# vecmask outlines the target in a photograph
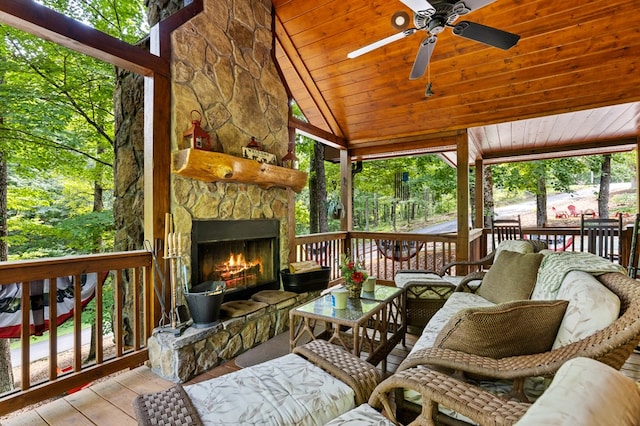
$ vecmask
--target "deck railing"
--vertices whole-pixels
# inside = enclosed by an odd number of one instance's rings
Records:
[[[331,268],[330,280],[334,281],[340,279],[340,255],[344,252],[349,252],[351,256],[360,260],[369,275],[376,276],[378,280],[392,282],[397,270],[416,269],[437,271],[441,266],[455,260],[457,234],[378,233],[374,232],[338,232],[334,233],[316,234],[295,237],[295,261],[314,260],[323,265]],[[482,256],[487,251],[482,230],[473,230],[471,234],[471,252],[474,258]]]
[[[76,389],[97,379],[130,367],[138,366],[148,359],[146,343],[151,331],[151,254],[144,251],[128,252],[0,263],[0,286],[19,285],[19,299],[21,307],[21,369],[19,387],[0,396],[0,416],[9,413],[29,405]],[[56,284],[58,277],[71,277],[73,297],[73,317],[68,320],[73,322],[73,362],[71,368],[61,370],[58,364],[58,327],[55,321],[48,321],[48,372],[48,379],[33,381],[30,368],[32,361],[30,353],[31,315],[31,287],[41,286],[43,279]],[[82,362],[82,281],[92,274],[97,277],[95,292],[95,319],[92,325],[96,329],[95,350],[95,361]],[[102,308],[104,296],[103,287],[111,279],[114,303],[112,318],[113,346],[108,355],[103,344],[103,331],[105,324],[105,314]],[[46,291],[43,302],[51,318],[57,318],[57,292]],[[133,309],[126,325],[123,316],[123,283],[129,279],[131,292],[125,296]],[[125,346],[125,333],[133,333],[126,338],[131,345]]]
[[[30,372],[30,309],[22,309],[21,366],[20,387],[0,395],[0,416],[26,406],[61,394],[123,369],[139,365],[148,359],[146,344],[152,330],[151,309],[152,295],[151,288],[152,259],[150,253],[145,251],[130,252],[38,260],[0,263],[0,286],[15,283],[27,290],[33,281],[69,276],[74,277],[74,282],[79,283],[83,274],[106,273],[113,284],[115,305],[113,309],[114,354],[106,355],[101,339],[96,339],[96,361],[82,363],[80,286],[74,285],[73,345],[74,361],[70,372],[59,373],[57,340],[59,333],[54,322],[50,323],[48,335],[49,347],[48,380],[32,383]],[[340,254],[349,250],[352,255],[362,260],[368,273],[382,282],[392,283],[396,272],[402,269],[418,269],[437,270],[443,265],[456,259],[456,234],[375,233],[371,232],[336,232],[295,237],[294,253],[296,261],[313,260],[331,268],[330,278],[332,282],[340,280]],[[525,228],[525,238],[535,238],[547,241],[552,249],[580,251],[580,228]],[[487,230],[475,229],[470,232],[470,260],[480,259],[491,250],[491,235]],[[104,313],[102,309],[103,292],[100,284],[95,294],[96,306],[95,325],[100,337],[104,324]],[[624,231],[623,236],[623,251],[620,256],[621,264],[626,264],[631,231]],[[123,315],[125,297],[132,307],[131,323],[126,326]],[[133,291],[125,296],[122,291],[124,279],[131,280]],[[56,295],[49,293],[48,305],[52,307],[51,316],[55,317]],[[20,300],[22,306],[30,306],[29,291],[23,291]],[[125,347],[124,338],[125,329],[133,334],[132,344]],[[466,272],[453,270],[449,273],[460,275]]]
[[[362,261],[368,274],[376,276],[378,280],[391,282],[397,271],[405,269],[416,269],[436,271],[446,264],[456,260],[456,243],[457,237],[456,233],[437,234],[390,233],[360,232],[336,232],[295,237],[295,261],[314,260],[322,265],[331,267],[330,281],[340,280],[340,254],[347,251]],[[551,250],[562,251],[586,251],[586,242],[583,248],[580,227],[528,227],[522,229],[525,239],[538,239],[545,242]],[[475,229],[470,231],[470,245],[469,260],[478,260],[487,255],[492,249],[492,235],[488,229]],[[624,229],[621,237],[622,249],[619,254],[615,248],[616,255],[623,266],[627,266],[632,229]],[[452,269],[446,273],[456,275],[462,275],[475,270]]]

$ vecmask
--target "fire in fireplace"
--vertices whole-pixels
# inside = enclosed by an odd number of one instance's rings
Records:
[[[194,220],[192,226],[192,245],[191,250],[192,258],[192,285],[207,281],[225,281],[226,287],[224,301],[246,299],[256,292],[267,289],[279,289],[279,220],[261,219],[259,220]]]

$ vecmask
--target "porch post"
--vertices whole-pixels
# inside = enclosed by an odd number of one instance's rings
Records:
[[[353,222],[352,221],[353,214],[352,195],[352,179],[350,155],[348,149],[340,149],[340,185],[341,201],[345,209],[345,213],[343,218],[341,218],[341,230],[348,233],[352,231]],[[344,250],[349,250],[351,245],[349,236],[346,237]]]
[[[482,159],[477,159],[475,163],[475,190],[474,188],[475,213],[474,228],[484,228],[484,184],[483,173],[484,163]]]
[[[640,213],[640,136],[638,136],[636,140],[636,213]]]
[[[456,260],[469,260],[469,169],[469,161],[468,136],[466,130],[459,132],[456,137],[457,155],[457,232],[456,255]],[[467,270],[461,270],[462,274],[466,274]]]
[[[145,76],[144,83],[144,230],[144,239],[150,241],[154,247],[156,240],[164,240],[164,222],[165,214],[171,211],[170,197],[171,139],[170,131],[171,115],[171,84],[168,76],[155,73],[151,76]],[[167,44],[163,37],[168,37],[168,34],[162,34],[160,24],[156,24],[150,31],[152,53],[161,54],[161,48]],[[152,290],[151,305],[151,310],[148,314],[153,329],[159,322],[162,314],[160,303]],[[168,285],[163,296],[165,300],[170,300],[170,290]]]

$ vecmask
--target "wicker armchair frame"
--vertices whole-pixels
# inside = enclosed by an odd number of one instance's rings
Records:
[[[513,380],[513,394],[521,396],[524,379],[537,376],[552,377],[555,373],[567,360],[577,357],[586,357],[594,359],[619,370],[640,342],[640,286],[638,282],[621,273],[608,273],[597,277],[600,282],[620,298],[620,315],[613,323],[585,338],[565,346],[544,353],[495,359],[447,349],[429,348],[417,351],[406,358],[398,368],[398,372],[411,371],[414,375],[417,370],[429,370],[421,367],[432,366],[448,368],[458,372],[474,374],[492,378]],[[398,407],[415,412],[425,411],[406,401],[396,400]],[[416,381],[404,381],[400,387],[407,387],[420,392],[422,388]],[[449,392],[449,388],[441,388],[439,392]],[[467,399],[461,403],[470,404],[469,397]],[[401,397],[402,393],[398,391],[396,398]],[[408,375],[404,373],[398,377],[404,378]],[[441,399],[437,396],[436,403]]]

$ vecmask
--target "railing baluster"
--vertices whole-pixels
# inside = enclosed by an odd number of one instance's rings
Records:
[[[82,345],[82,300],[81,293],[82,279],[80,275],[75,275],[73,279],[74,297],[74,312],[73,316],[74,324],[74,361],[73,372],[79,372],[82,368],[82,355],[81,351]]]
[[[49,380],[55,380],[58,376],[58,372],[57,339],[58,333],[56,317],[57,319],[57,277],[49,277],[49,343],[50,347],[49,360]]]
[[[30,349],[29,345],[30,335],[30,312],[31,308],[30,297],[30,285],[27,281],[21,283],[21,317],[22,322],[21,333],[21,388],[23,391],[29,389],[30,385]]]

